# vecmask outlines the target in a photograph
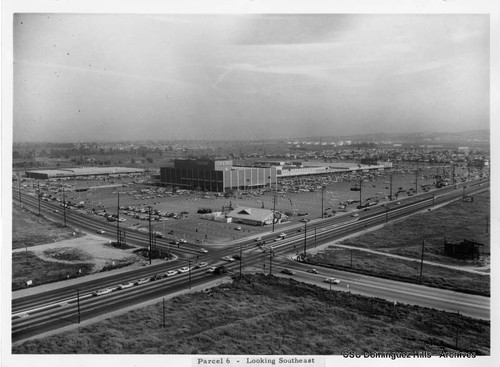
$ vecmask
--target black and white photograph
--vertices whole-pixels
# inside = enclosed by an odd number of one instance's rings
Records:
[[[493,265],[498,254],[498,213],[495,206],[495,120],[498,108],[498,6],[480,0],[474,7],[464,1],[415,2],[404,6],[395,1],[380,2],[381,8],[336,6],[327,2],[307,7],[305,3],[238,1],[234,4],[193,2],[189,5],[130,2],[109,6],[47,0],[40,3],[6,1],[2,20],[2,365],[84,366],[95,365],[145,366],[312,367],[376,365],[499,366],[497,332],[498,285]]]

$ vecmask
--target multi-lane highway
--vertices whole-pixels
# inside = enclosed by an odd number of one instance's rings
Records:
[[[223,263],[221,257],[235,255],[241,250],[245,257],[241,266],[259,268],[269,259],[269,255],[257,247],[255,239],[247,239],[211,249],[208,254],[199,254],[199,246],[195,244],[183,244],[178,248],[171,248],[178,255],[176,260],[104,277],[83,281],[76,286],[62,286],[54,290],[23,297],[12,296],[12,338],[14,342],[50,330],[73,324],[81,320],[87,320],[132,305],[159,298],[190,287],[212,281],[216,276],[205,272],[205,268],[198,269],[138,285],[122,290],[117,289],[119,284],[146,278],[188,265],[188,259],[194,260],[195,253],[211,265]],[[306,250],[313,244],[332,240],[418,212],[425,211],[461,197],[465,191],[461,189],[446,188],[414,197],[410,200],[372,208],[368,211],[362,211],[355,218],[349,215],[316,220],[278,230],[287,234],[286,238],[278,239],[278,233],[268,233],[261,236],[266,243],[264,250],[273,246],[275,273],[282,267],[305,269],[303,264],[289,262],[290,255],[298,248]],[[489,298],[464,294],[364,276],[323,268],[318,276],[298,270],[299,278],[315,283],[321,283],[325,277],[330,276],[342,279],[341,283],[332,288],[396,301],[450,311],[458,311],[462,314],[485,319],[489,318]],[[69,225],[90,231],[103,227],[110,234],[116,226],[68,210],[65,217]],[[127,234],[127,242],[144,246],[148,245],[148,233],[135,232]],[[489,188],[489,182],[469,183],[465,193],[470,194]],[[38,198],[23,194],[23,204],[38,209]],[[102,296],[92,296],[92,291],[110,287],[112,292]],[[61,213],[53,213],[53,204],[44,202],[44,210],[61,219]],[[240,268],[240,261],[225,264],[237,272]],[[167,240],[163,239],[156,243],[168,250]]]

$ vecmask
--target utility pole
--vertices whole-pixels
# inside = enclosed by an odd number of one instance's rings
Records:
[[[274,193],[273,198],[273,211],[272,228],[272,232],[274,232],[275,220],[276,201],[276,196]]]
[[[392,193],[393,189],[393,175],[391,172],[390,179],[390,201],[394,200],[393,199]]]
[[[191,289],[191,260],[188,260],[189,276],[189,289]]]
[[[120,242],[120,229],[119,225],[120,221],[119,222],[120,216],[119,218],[120,208],[120,194],[118,191],[117,196],[118,194],[117,203],[117,243],[119,246]]]
[[[307,238],[307,222],[305,222],[304,225],[305,225],[304,236],[304,254],[303,252],[304,259],[305,261],[306,255],[306,250],[307,242],[306,244]]]
[[[39,180],[38,183],[38,209],[39,213],[38,213],[40,216],[41,212],[41,196],[40,189]]]
[[[66,228],[66,208],[65,193],[64,186],[63,188],[63,205],[64,221],[64,225]]]
[[[361,207],[362,203],[362,180],[360,177],[359,190],[359,204],[360,202],[359,206]]]
[[[79,289],[76,289],[77,293],[77,303],[78,319],[78,324],[80,323],[81,319],[80,308],[80,304]]]
[[[418,192],[418,175],[419,169],[418,164],[416,169],[415,176],[415,194],[419,193]]]
[[[274,255],[274,251],[272,247],[270,249],[270,256],[269,260],[270,258],[269,274],[272,275],[272,258]]]
[[[421,260],[420,275],[419,284],[422,284],[422,279],[423,267],[424,251],[424,246],[425,242],[423,239],[422,243]]]
[[[166,326],[165,313],[165,298],[163,298],[163,321],[162,325],[165,329]]]
[[[242,260],[243,262],[242,253],[242,246],[240,242],[240,254],[239,252],[240,257],[239,262],[240,260],[239,269],[239,277],[241,280],[242,274]]]
[[[325,187],[326,186],[322,185],[321,198],[321,218],[324,218],[324,191]]]
[[[149,213],[149,250],[149,262],[151,266],[152,260],[152,240],[151,223],[151,206],[149,206],[148,209],[149,209],[148,213]]]

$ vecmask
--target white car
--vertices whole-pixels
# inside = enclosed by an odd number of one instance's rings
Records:
[[[236,228],[235,226],[235,230],[240,231],[241,231],[242,227],[241,226],[237,226]]]
[[[165,273],[166,278],[167,277],[173,276],[177,274],[178,272],[175,270],[171,270]]]
[[[138,280],[133,284],[138,285],[139,285],[147,283],[150,281],[150,278],[143,278]]]
[[[133,282],[130,282],[126,283],[120,284],[118,288],[121,290],[133,287],[134,285],[134,283]]]
[[[112,291],[113,290],[109,288],[105,288],[105,289],[98,290],[93,292],[92,295],[95,296],[99,296],[111,293]]]
[[[232,262],[236,260],[232,257],[228,256],[224,256],[223,258],[222,256],[222,260]]]
[[[340,283],[340,280],[339,280],[335,278],[326,278],[324,281],[324,282],[332,284],[336,284]]]
[[[204,249],[205,248],[202,248],[198,249],[198,252],[203,253],[208,253],[208,250]]]
[[[104,234],[106,232],[104,230],[100,229],[99,228],[96,232],[100,234]]]
[[[213,266],[209,268],[206,270],[206,273],[214,273],[214,272],[217,267],[215,266]]]
[[[179,269],[178,272],[179,273],[185,273],[189,271],[190,270],[189,267],[183,267]]]

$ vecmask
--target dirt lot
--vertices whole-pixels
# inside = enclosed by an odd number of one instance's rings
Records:
[[[78,232],[74,232],[71,228],[65,227],[61,224],[55,223],[41,216],[36,215],[29,211],[14,204],[12,216],[13,220],[12,227],[12,248],[15,249],[28,247],[55,242],[77,237],[84,235]]]
[[[12,281],[13,290],[21,289],[26,287],[26,281],[31,280],[34,286],[81,276],[140,263],[146,261],[133,253],[135,248],[124,250],[115,248],[108,244],[108,240],[96,235],[79,233],[74,236],[71,229],[62,227],[55,223],[26,210],[14,208],[14,221],[17,226],[23,223],[23,227],[13,228]]]

